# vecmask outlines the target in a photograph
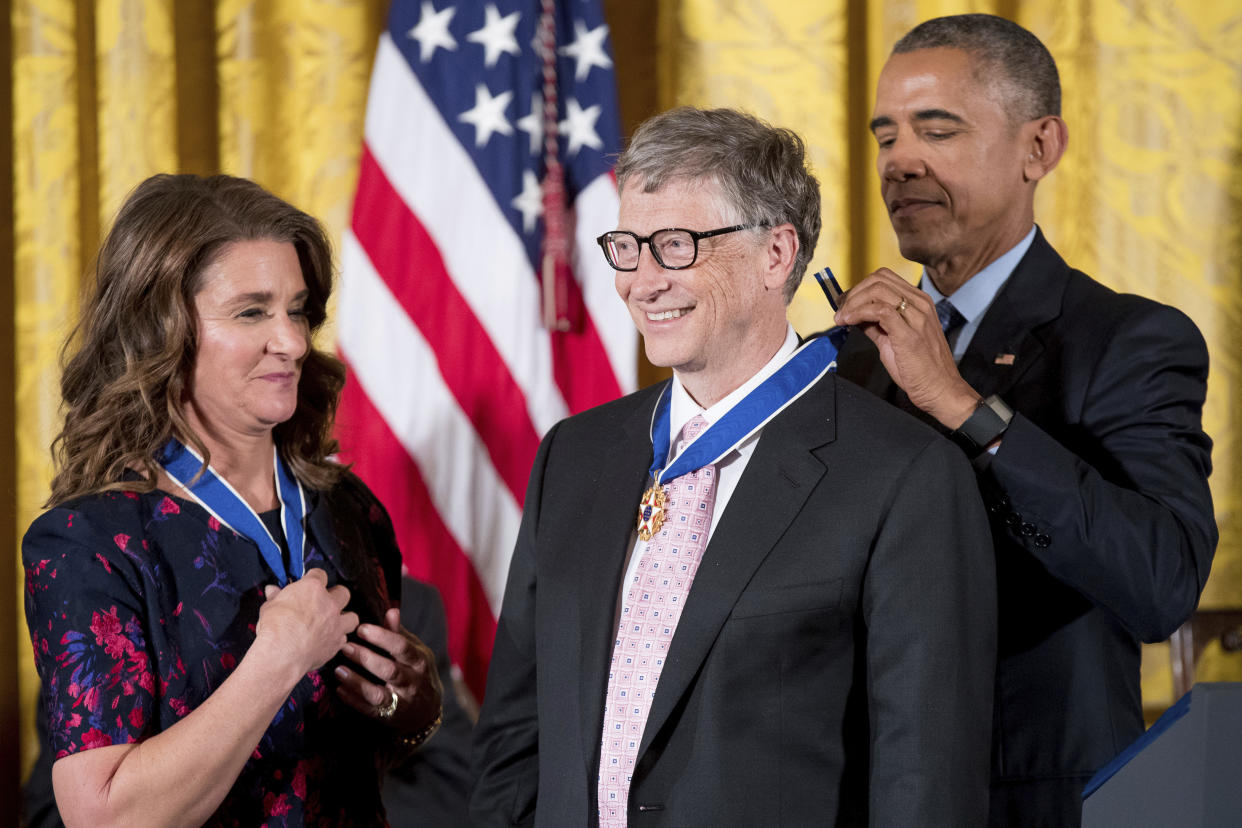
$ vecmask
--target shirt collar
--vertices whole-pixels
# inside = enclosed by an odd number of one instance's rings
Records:
[[[787,323],[786,337],[776,354],[753,376],[708,409],[701,408],[687,392],[674,372],[670,397],[670,462],[675,455],[675,441],[685,424],[696,415],[702,415],[709,425],[715,423],[747,395],[783,365],[798,346],[799,339],[792,326]]]
[[[1034,224],[1025,237],[1010,249],[963,283],[951,296],[952,304],[968,323],[973,322],[984,314],[1017,265],[1026,253],[1033,241],[1036,230]],[[936,303],[945,298],[936,288],[924,271],[919,284],[922,290]]]

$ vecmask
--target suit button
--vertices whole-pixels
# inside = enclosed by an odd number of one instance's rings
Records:
[[[1039,532],[1034,539],[1034,544],[1040,548],[1045,548],[1049,547],[1051,543],[1051,538],[1047,535]]]
[[[1028,522],[1023,522],[1020,527],[1019,532],[1025,537],[1029,537],[1035,535],[1036,531],[1036,527],[1032,524]]]
[[[1018,531],[1022,523],[1021,515],[1015,512],[1010,514],[1006,519],[1006,523],[1009,528]]]

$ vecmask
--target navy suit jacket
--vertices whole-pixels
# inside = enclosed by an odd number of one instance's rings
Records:
[[[766,425],[726,508],[714,516],[716,525],[680,619],[640,745],[628,809],[630,826],[882,825],[981,826],[987,810],[987,755],[995,640],[995,576],[987,523],[969,465],[955,447],[919,423],[830,373]],[[475,731],[471,816],[477,825],[587,826],[596,824],[596,785],[604,700],[615,631],[614,613],[639,502],[652,457],[649,429],[659,385],[561,422],[545,437],[535,462],[505,594],[482,713]]]
[[[1067,265],[1040,233],[995,299],[958,365],[962,376],[982,396],[998,394],[1016,413],[996,454],[976,461],[977,482],[990,512],[998,575],[999,639],[993,744],[991,824],[998,826],[1071,826],[1079,824],[1082,786],[1094,772],[1144,731],[1139,683],[1140,643],[1164,640],[1193,612],[1209,571],[1217,535],[1208,483],[1211,443],[1200,427],[1209,364],[1205,344],[1195,325],[1181,312],[1138,296],[1117,294]],[[842,350],[839,373],[904,409],[916,411],[888,376],[871,341],[857,331]]]

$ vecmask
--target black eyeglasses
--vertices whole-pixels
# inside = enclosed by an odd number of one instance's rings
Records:
[[[597,240],[610,266],[616,270],[627,272],[637,270],[642,244],[647,244],[656,262],[665,269],[676,270],[687,268],[694,264],[697,258],[698,240],[761,226],[756,224],[732,226],[708,231],[696,231],[680,228],[669,228],[656,231],[648,236],[640,236],[628,231],[610,231],[599,236]]]

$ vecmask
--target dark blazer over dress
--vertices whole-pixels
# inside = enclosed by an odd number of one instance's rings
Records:
[[[99,746],[137,742],[168,728],[201,704],[228,676],[253,642],[265,585],[277,583],[252,542],[223,525],[196,503],[158,491],[150,493],[112,492],[79,498],[51,509],[34,522],[23,539],[27,615],[47,713],[49,746],[54,758]],[[385,824],[379,783],[394,737],[390,730],[361,716],[336,697],[331,663],[302,677],[274,719],[208,825]],[[375,624],[400,595],[400,559],[389,519],[382,506],[357,478],[349,474],[329,492],[308,492],[306,566],[324,569],[330,585],[343,583],[351,589],[350,609]]]

